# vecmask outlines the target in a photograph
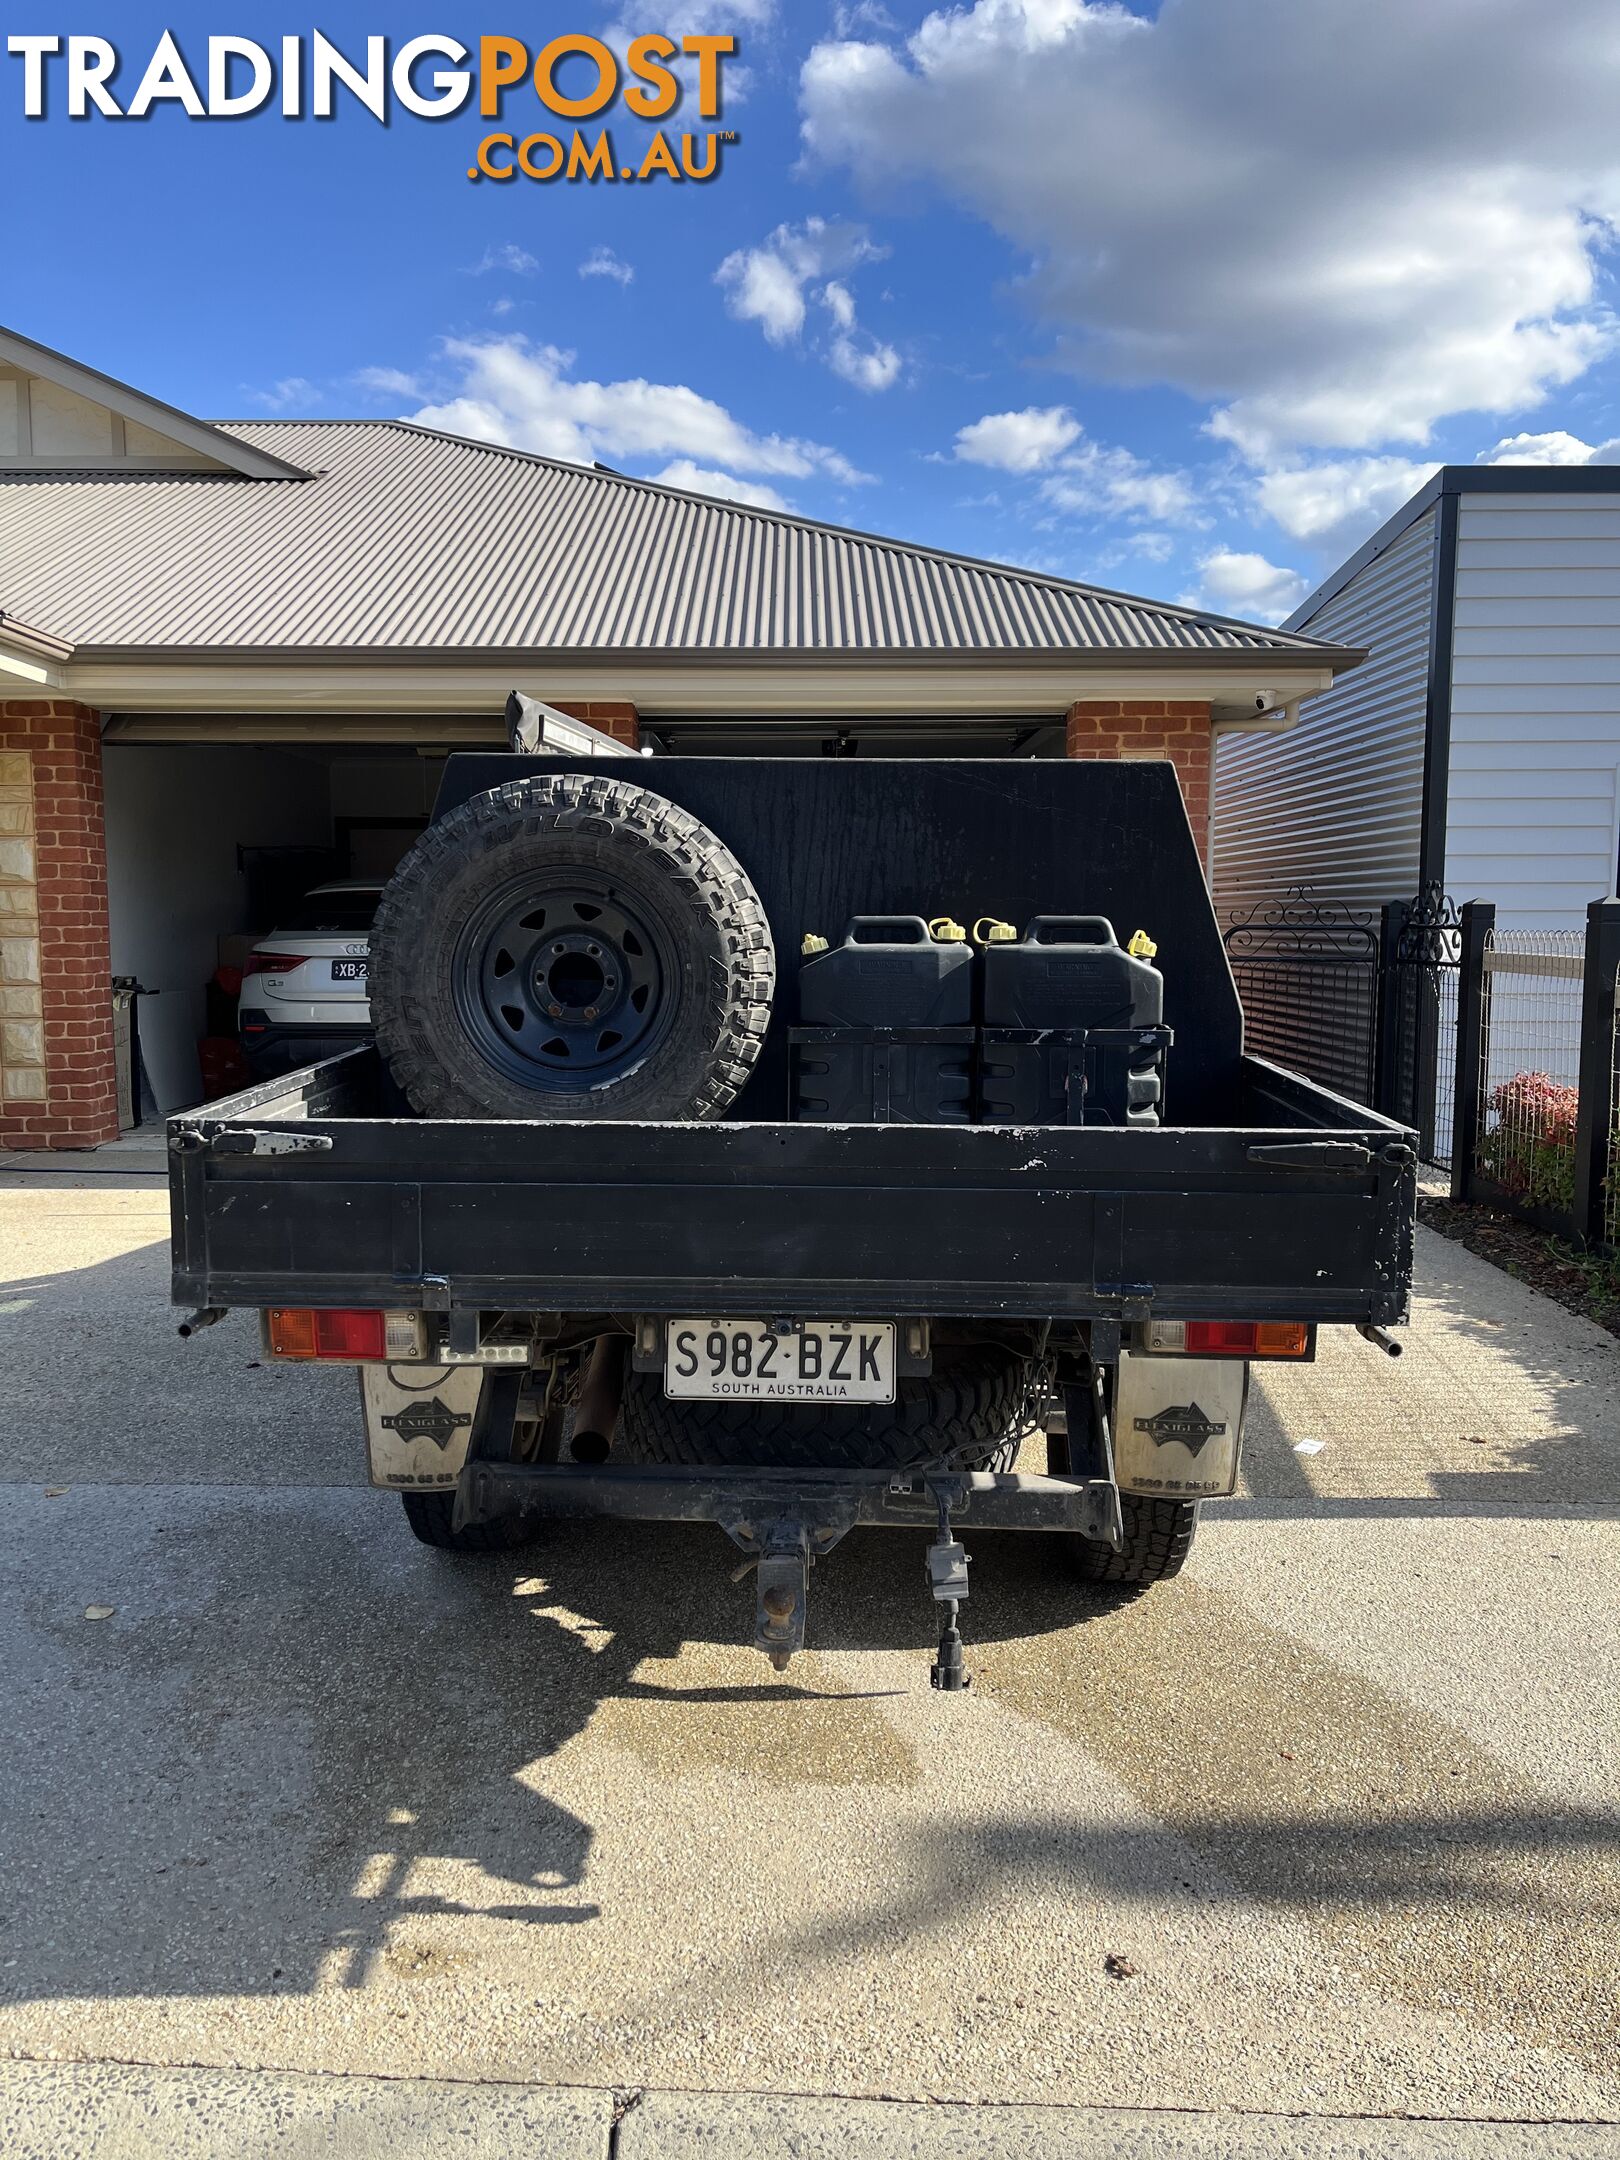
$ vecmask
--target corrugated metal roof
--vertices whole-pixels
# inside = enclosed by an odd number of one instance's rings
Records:
[[[315,475],[303,481],[99,473],[7,476],[0,494],[0,607],[50,624],[85,657],[87,649],[406,653],[533,652],[684,654],[1035,654],[1192,661],[1294,655],[1331,662],[1336,651],[1308,638],[685,492],[394,422],[224,422],[232,434]]]

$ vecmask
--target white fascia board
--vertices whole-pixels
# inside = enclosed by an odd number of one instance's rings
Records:
[[[657,717],[900,715],[1058,717],[1079,700],[1210,700],[1216,721],[1276,726],[1276,711],[1331,685],[1332,670],[1319,665],[1257,663],[1245,668],[1090,669],[1037,660],[987,664],[946,659],[888,663],[813,654],[792,661],[661,664],[654,659],[595,664],[535,662],[517,655],[505,662],[175,660],[98,661],[89,656],[64,670],[64,686],[82,703],[102,712],[370,714],[433,715],[499,711],[514,687],[550,703],[624,700]]]
[[[8,648],[0,637],[0,695],[4,694],[7,682],[13,680],[52,690],[64,690],[64,669],[61,665],[43,662],[37,657]]]

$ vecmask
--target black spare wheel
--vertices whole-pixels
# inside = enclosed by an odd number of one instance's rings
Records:
[[[699,1119],[720,1116],[745,1084],[764,1039],[774,986],[774,949],[764,909],[745,871],[721,841],[693,816],[646,788],[594,775],[555,774],[521,779],[475,797],[426,830],[386,887],[371,935],[369,993],[378,1049],[416,1110],[439,1117]]]
[[[861,1404],[670,1400],[658,1372],[626,1372],[615,1444],[632,1460],[653,1464],[901,1469],[942,1461],[962,1470],[986,1467],[1003,1454],[1010,1457],[1034,1407],[1034,1374],[1026,1361],[994,1346],[942,1347],[930,1376],[900,1378],[894,1404]]]

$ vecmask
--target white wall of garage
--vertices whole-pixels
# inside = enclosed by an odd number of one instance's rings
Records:
[[[149,994],[140,1001],[139,1027],[143,1058],[159,1108],[166,1112],[195,1102],[199,1092],[197,1043],[205,1030],[205,986],[217,963],[219,935],[246,928],[246,887],[237,862],[237,845],[325,845],[332,835],[329,785],[325,762],[278,749],[107,746],[104,750],[109,896],[113,973],[136,976]]]

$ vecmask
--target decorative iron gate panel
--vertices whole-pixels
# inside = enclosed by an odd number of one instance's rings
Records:
[[[1444,1166],[1450,1162],[1455,1104],[1455,1041],[1461,953],[1461,915],[1437,882],[1431,882],[1410,902],[1391,903],[1384,911],[1376,1107],[1419,1131],[1422,1159]]]
[[[1375,1094],[1380,941],[1377,917],[1315,897],[1307,888],[1294,888],[1283,900],[1263,902],[1230,920],[1223,937],[1243,1006],[1247,1047],[1359,1102],[1372,1103]]]

